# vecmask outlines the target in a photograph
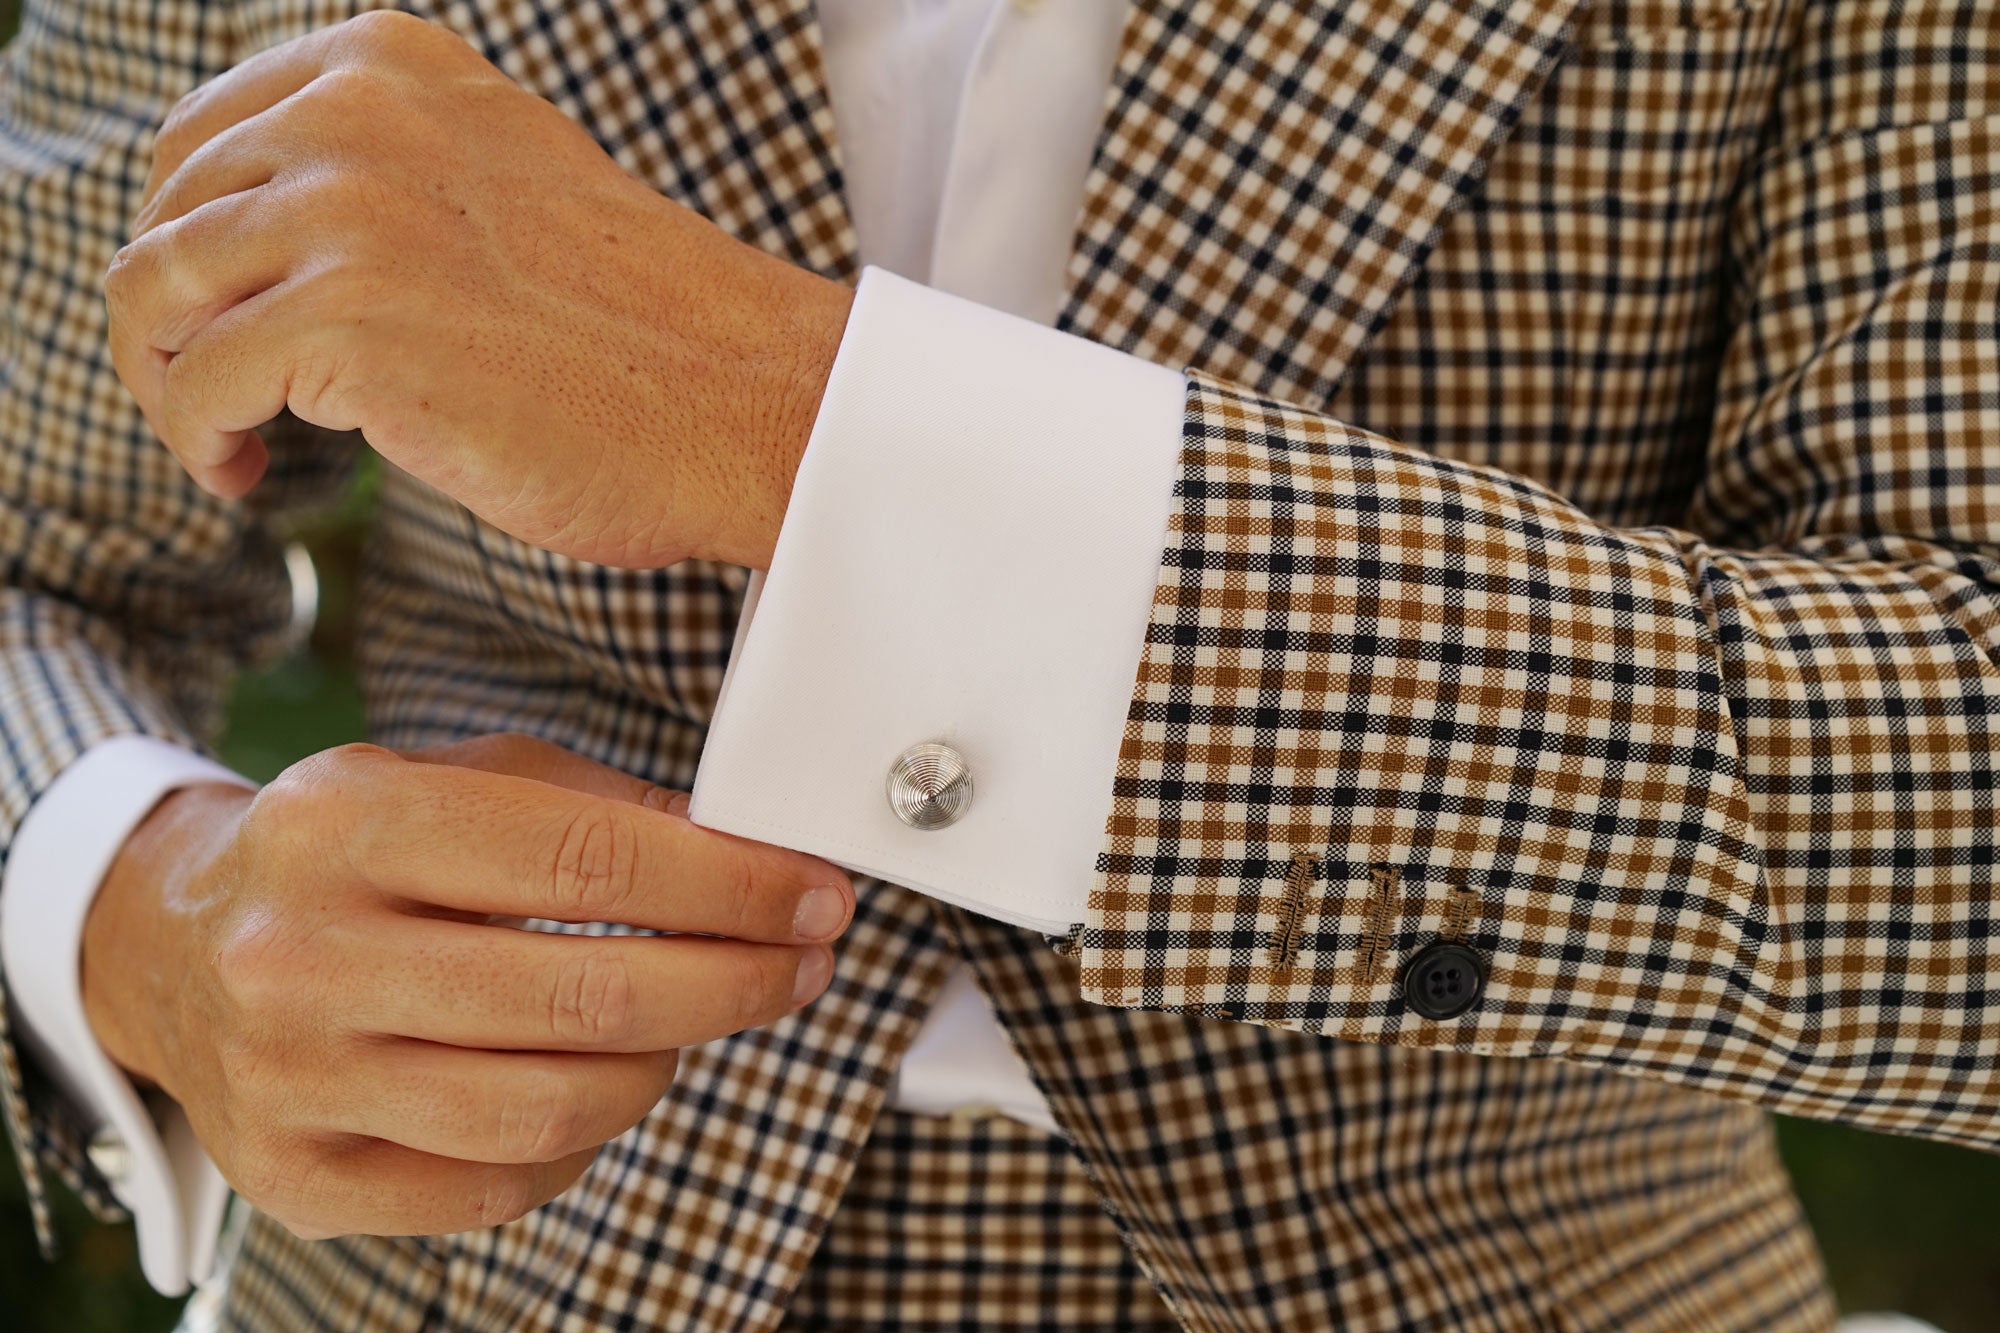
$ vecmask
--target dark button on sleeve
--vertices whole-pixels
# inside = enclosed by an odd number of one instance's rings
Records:
[[[1478,1000],[1485,978],[1485,965],[1477,952],[1463,945],[1443,942],[1434,942],[1416,954],[1405,967],[1403,978],[1405,999],[1409,1008],[1424,1018],[1438,1020],[1455,1018],[1467,1012]]]

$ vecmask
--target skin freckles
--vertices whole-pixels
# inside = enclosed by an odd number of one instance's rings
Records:
[[[766,566],[848,313],[848,289],[747,247],[628,175],[555,108],[515,86],[454,34],[403,15],[378,12],[262,53],[188,96],[161,130],[142,208],[106,279],[114,364],[162,440],[205,489],[232,498],[254,487],[270,462],[256,427],[283,408],[328,429],[358,429],[382,455],[521,539],[582,560],[654,568],[693,556]]]

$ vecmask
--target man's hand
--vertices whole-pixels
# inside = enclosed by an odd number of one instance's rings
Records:
[[[741,244],[628,175],[552,105],[520,89],[447,29],[384,11],[324,29],[258,55],[184,98],[160,132],[143,210],[106,278],[114,364],[155,430],[202,486],[225,498],[245,494],[264,473],[268,455],[254,429],[284,408],[322,427],[360,430],[378,452],[517,537],[566,555],[627,567],[659,567],[692,555],[765,567],[846,319],[849,290]]]
[[[504,1223],[553,1197],[583,1173],[598,1146],[642,1119],[673,1078],[677,1050],[777,1019],[820,994],[832,974],[829,940],[844,930],[854,908],[851,883],[826,862],[700,829],[675,812],[673,795],[539,741],[501,735],[409,757],[363,745],[328,751],[294,767],[258,794],[207,786],[171,796],[126,844],[87,920],[83,957],[85,1012],[112,1058],[175,1098],[235,1189],[299,1234],[436,1234]],[[522,917],[622,923],[685,934],[599,937],[519,930]]]

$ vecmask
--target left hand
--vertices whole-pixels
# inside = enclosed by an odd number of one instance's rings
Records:
[[[158,434],[204,488],[231,499],[254,487],[269,461],[255,428],[286,407],[317,426],[359,430],[382,455],[515,536],[560,553],[605,564],[653,568],[693,556],[766,566],[845,322],[849,290],[749,247],[628,175],[552,105],[520,89],[447,29],[385,11],[318,31],[256,56],[183,99],[161,130],[142,212],[106,278],[114,365]]]

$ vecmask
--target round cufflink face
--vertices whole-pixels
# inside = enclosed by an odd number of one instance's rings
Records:
[[[923,831],[940,830],[956,822],[970,806],[973,794],[972,776],[962,756],[948,746],[928,741],[910,747],[896,757],[889,770],[884,790],[893,813],[907,826]]]
[[[1403,979],[1406,1004],[1418,1014],[1430,1020],[1445,1020],[1461,1016],[1476,1003],[1483,987],[1485,967],[1478,954],[1467,946],[1435,941],[1416,954],[1407,965]]]

